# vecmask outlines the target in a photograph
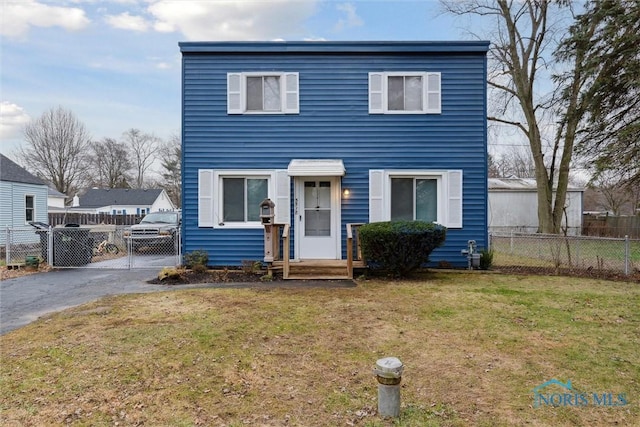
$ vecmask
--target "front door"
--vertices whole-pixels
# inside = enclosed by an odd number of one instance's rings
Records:
[[[296,182],[295,218],[296,224],[296,257],[300,259],[341,259],[340,234],[340,182],[338,177],[297,177]]]

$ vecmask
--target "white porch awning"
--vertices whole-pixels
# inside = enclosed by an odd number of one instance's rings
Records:
[[[289,176],[344,176],[346,171],[342,160],[338,159],[292,159],[288,166],[287,171]]]

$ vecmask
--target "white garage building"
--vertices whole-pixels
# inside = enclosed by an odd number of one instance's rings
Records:
[[[537,204],[537,192],[535,179],[513,178],[488,178],[488,224],[490,233],[499,234],[515,232],[524,233],[536,233],[538,228]],[[570,186],[567,191],[566,208],[563,220],[563,227],[567,227],[567,234],[572,235],[580,235],[582,230],[583,204],[583,195],[584,189]]]

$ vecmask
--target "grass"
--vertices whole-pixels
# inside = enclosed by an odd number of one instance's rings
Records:
[[[640,424],[640,289],[636,284],[560,277],[515,276],[492,274],[434,273],[419,281],[389,282],[378,280],[360,281],[357,288],[341,289],[204,289],[112,297],[50,316],[1,337],[0,408],[3,425],[157,425],[180,426],[215,425],[342,425],[387,426],[636,425]],[[402,384],[402,410],[398,420],[377,417],[377,384],[371,372],[377,358],[397,356],[406,364]],[[553,378],[573,384],[573,393],[625,395],[628,405],[605,407],[591,404],[579,407],[534,407],[533,388]],[[549,393],[563,393],[552,385]]]

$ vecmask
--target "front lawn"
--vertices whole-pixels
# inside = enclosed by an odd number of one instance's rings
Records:
[[[1,337],[0,416],[3,425],[165,425],[169,426],[252,425],[466,426],[559,425],[640,425],[640,286],[632,283],[575,278],[437,272],[419,281],[389,282],[381,280],[359,281],[357,288],[304,288],[254,289],[203,289],[112,297],[56,314]],[[377,384],[372,371],[377,358],[396,356],[404,362],[401,417],[393,422],[377,417]],[[554,383],[542,389],[535,400],[533,389],[552,379],[571,384],[571,390]]]

